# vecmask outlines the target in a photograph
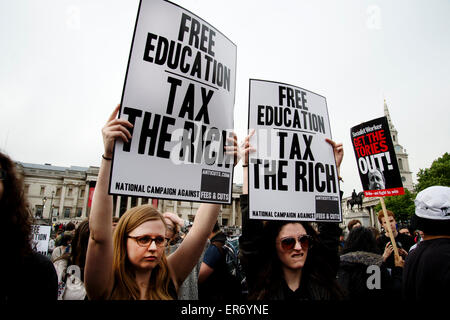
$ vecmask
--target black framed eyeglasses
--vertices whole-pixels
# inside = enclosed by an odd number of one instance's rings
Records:
[[[153,237],[146,235],[142,235],[144,236],[128,236],[128,238],[130,238],[134,239],[139,246],[144,247],[149,247],[154,240],[156,246],[159,247],[163,247],[167,244],[168,240],[167,238],[160,236]]]
[[[299,242],[302,248],[302,249],[311,248],[313,243],[313,238],[309,235],[302,235],[296,238],[294,237],[287,237],[283,238],[280,240],[281,246],[284,250],[290,250],[294,249],[295,245],[296,245],[297,241]]]
[[[0,180],[6,180],[7,175],[6,170],[0,168]]]

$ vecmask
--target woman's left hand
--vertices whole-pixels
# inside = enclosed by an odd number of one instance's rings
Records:
[[[344,153],[343,144],[341,143],[337,143],[330,139],[326,138],[325,140],[333,147],[333,150],[336,162],[336,165],[339,171],[339,169],[343,159]]]

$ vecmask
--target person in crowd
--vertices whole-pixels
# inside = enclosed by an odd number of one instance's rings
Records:
[[[353,300],[365,300],[369,301],[386,299],[388,297],[397,299],[401,297],[402,269],[403,261],[397,261],[396,266],[392,272],[392,277],[383,263],[383,259],[379,252],[377,243],[374,234],[369,228],[362,227],[358,227],[351,230],[346,240],[341,258],[338,273],[338,281],[346,295],[346,299]],[[375,278],[371,277],[375,274]],[[379,274],[380,278],[376,278]]]
[[[359,227],[363,226],[362,225],[361,221],[357,219],[354,219],[350,221],[347,226],[349,232],[354,228]]]
[[[55,248],[52,253],[52,262],[54,262],[61,259],[69,259],[71,251],[71,244],[73,237],[70,233],[66,233],[68,234],[63,234],[59,242],[61,244]]]
[[[410,247],[409,252],[410,252],[415,249],[418,245],[423,239],[424,234],[423,233],[421,230],[417,230],[416,235],[414,239],[415,244],[414,245]]]
[[[404,234],[400,234],[397,230],[397,224],[393,212],[389,210],[386,210],[387,214],[387,220],[384,214],[382,209],[378,213],[378,220],[383,227],[386,232],[378,238],[377,242],[380,252],[383,252],[383,260],[389,270],[392,270],[395,266],[394,254],[393,253],[394,249],[387,231],[387,223],[389,223],[399,252],[403,259],[404,260],[407,255],[410,248],[414,243],[413,239],[409,236]]]
[[[241,288],[239,280],[231,275],[228,271],[226,261],[226,249],[224,248],[227,238],[226,234],[221,229],[217,220],[209,237],[210,243],[204,255],[201,265],[198,278],[199,288],[199,300],[215,301],[235,299],[237,300],[241,299]]]
[[[342,254],[345,243],[345,237],[343,232],[341,232],[341,235],[339,237],[339,243],[338,252],[340,256]]]
[[[71,249],[71,243],[73,237],[71,233],[64,233],[59,241],[60,245],[55,248],[52,253],[52,261],[57,274],[58,284],[58,300],[62,299],[66,278],[66,272],[67,268],[70,263]]]
[[[254,134],[253,130],[245,139],[239,152],[242,156],[244,173],[243,194],[241,198],[242,221],[243,225],[242,234],[239,240],[241,262],[245,271],[250,299],[261,300],[322,300],[343,299],[343,293],[336,280],[336,275],[339,263],[338,247],[339,243],[339,237],[342,231],[338,223],[318,223],[318,233],[308,222],[292,221],[270,221],[250,220],[248,209],[248,153],[255,150],[249,143],[249,139]],[[334,151],[338,173],[343,156],[343,145],[327,139]]]
[[[399,228],[398,233],[401,234],[408,235],[406,236],[412,237],[409,229],[407,226],[402,226],[400,227]]]
[[[381,234],[378,228],[374,227],[368,227],[368,228],[373,234],[376,240],[378,241],[378,239],[381,235]]]
[[[165,253],[166,240],[166,223],[163,215],[150,205],[144,205],[131,208],[124,213],[112,236],[112,225],[113,203],[112,196],[108,194],[108,190],[114,141],[119,138],[125,143],[130,141],[131,135],[128,129],[132,127],[131,123],[124,119],[116,118],[121,105],[118,105],[113,112],[102,130],[104,149],[89,220],[90,236],[87,253],[84,278],[88,298],[92,300],[101,299],[114,299],[137,300],[160,299],[168,300],[177,298],[178,289],[198,261],[206,242],[220,211],[220,205],[216,204],[202,203],[197,211],[192,228],[176,251],[167,257]]]
[[[403,276],[403,297],[408,300],[414,300],[447,301],[449,296],[450,282],[450,187],[442,186],[431,186],[418,193],[415,200],[415,213],[412,218],[412,223],[415,229],[420,229],[423,233],[423,240],[418,244],[416,249],[412,250],[406,258]]]
[[[12,302],[41,301],[57,301],[57,275],[52,263],[47,257],[32,250],[31,243],[32,225],[33,221],[27,203],[23,190],[23,178],[18,175],[14,162],[5,154],[0,151],[0,200],[1,224],[0,241],[2,245],[2,255],[8,260],[0,264],[0,272],[3,276],[2,283],[0,287],[0,300],[4,303]]]
[[[177,214],[168,212],[163,213],[166,224],[166,238],[170,240],[168,240],[168,245],[166,249],[166,254],[169,255],[177,250],[181,244],[183,239],[179,235],[182,229],[186,231],[187,226],[190,226],[189,222],[179,217]],[[198,277],[200,269],[201,263],[205,251],[204,249],[197,263],[180,287],[178,291],[178,300],[199,300],[198,287]]]
[[[55,241],[55,245],[56,247],[61,246],[61,240],[64,235],[69,235],[73,237],[76,227],[74,223],[72,222],[70,222],[65,225],[64,230],[56,239]]]
[[[52,253],[55,248],[55,238],[54,234],[53,236],[51,235],[49,240],[48,247],[48,256],[51,257]]]
[[[86,256],[90,234],[89,224],[89,220],[85,219],[80,223],[76,229],[71,245],[72,249],[70,257],[70,264],[75,265],[79,267],[81,272],[80,277],[81,275],[81,281],[84,281],[84,272],[86,260]]]
[[[89,224],[89,220],[85,219],[80,223],[76,227],[73,238],[70,245],[71,250],[67,260],[67,263],[63,271],[63,277],[62,275],[59,291],[59,295],[58,299],[63,300],[84,300],[87,298],[83,280],[84,280],[84,269],[85,265],[87,248],[90,234]]]

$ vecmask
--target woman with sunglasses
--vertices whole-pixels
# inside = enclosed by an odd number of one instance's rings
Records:
[[[308,222],[290,221],[261,221],[248,218],[248,153],[255,150],[249,144],[249,139],[254,134],[254,130],[244,141],[240,153],[243,159],[244,179],[241,200],[243,231],[239,240],[240,244],[241,260],[245,270],[249,292],[249,299],[254,300],[321,300],[342,299],[342,292],[336,281],[336,274],[339,262],[338,252],[339,238],[341,231],[338,223],[318,223],[318,233]],[[343,146],[327,139],[328,143],[333,147],[338,171],[343,157]]]
[[[178,249],[166,258],[165,249],[167,243],[166,234],[166,223],[163,215],[149,205],[140,206],[129,209],[121,218],[112,236],[112,223],[113,203],[112,196],[108,195],[108,187],[110,175],[112,151],[115,139],[122,139],[125,143],[131,139],[131,135],[127,128],[131,128],[132,124],[128,121],[123,119],[116,119],[120,106],[117,106],[102,131],[105,150],[98,177],[89,220],[90,234],[85,267],[85,285],[89,299],[115,299],[136,300],[159,299],[167,300],[176,299],[178,289],[198,261],[208,237],[219,214],[220,205],[203,203],[198,210],[192,228]]]

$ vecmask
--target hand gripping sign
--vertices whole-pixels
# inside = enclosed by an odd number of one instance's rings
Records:
[[[383,196],[388,196],[403,195],[404,191],[394,148],[390,133],[388,122],[386,117],[382,117],[358,125],[351,128],[351,137],[363,190],[366,197],[379,197],[384,214],[387,220],[386,209]],[[396,255],[398,255],[398,251],[389,222],[387,224],[387,230]]]
[[[233,171],[232,156],[225,154],[224,149],[233,128],[233,115],[235,92],[236,62],[236,46],[215,28],[194,14],[168,1],[156,0],[141,0],[138,13],[124,86],[119,117],[130,121],[134,127],[130,131],[132,138],[130,142],[116,141],[114,151],[109,190],[109,194],[218,203],[231,203],[231,194]]]
[[[249,120],[248,128],[256,130],[249,143],[257,150],[249,155],[249,217],[253,219],[315,221],[341,221],[341,205],[340,207],[338,177],[333,149],[324,139],[332,139],[325,97],[292,85],[269,81],[250,79]]]

